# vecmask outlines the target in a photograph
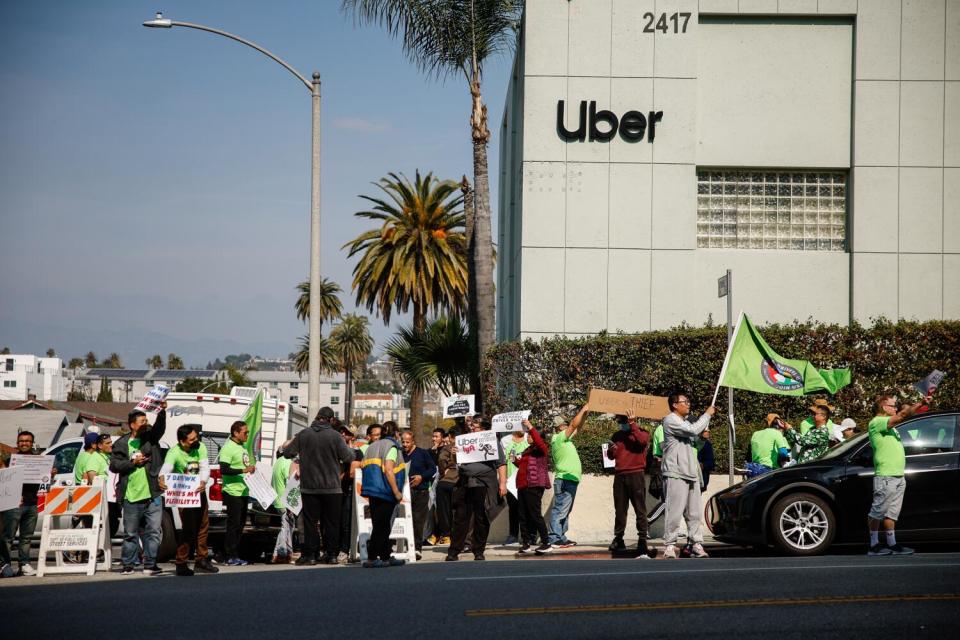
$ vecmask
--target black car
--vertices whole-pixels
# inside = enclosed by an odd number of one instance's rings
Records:
[[[819,459],[773,471],[735,485],[714,495],[707,504],[706,521],[717,540],[734,544],[764,546],[771,544],[790,555],[812,555],[824,553],[833,543],[868,543],[867,516],[872,500],[873,452],[865,432],[834,447]],[[960,539],[960,445],[957,435],[958,411],[917,415],[897,426],[906,454],[906,490],[897,530],[898,541],[911,542]]]

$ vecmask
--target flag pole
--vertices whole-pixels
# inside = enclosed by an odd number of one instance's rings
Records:
[[[733,331],[732,335],[728,341],[728,348],[717,383],[711,406],[715,406],[719,390],[727,368],[734,343],[743,318],[743,311],[741,311],[736,325]]]

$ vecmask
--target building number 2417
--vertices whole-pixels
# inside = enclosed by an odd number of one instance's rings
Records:
[[[666,13],[661,14],[658,20],[653,24],[656,17],[653,13],[647,12],[643,16],[647,21],[643,29],[644,33],[653,33],[658,30],[665,34],[671,29],[668,20],[672,23],[672,31],[675,33],[686,33],[689,20],[692,14],[688,12],[678,13],[674,13],[668,17]],[[680,23],[682,18],[682,28]]]

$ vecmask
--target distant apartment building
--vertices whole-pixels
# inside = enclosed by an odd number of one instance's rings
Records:
[[[62,360],[56,357],[41,357],[24,354],[8,354],[0,356],[0,400],[27,400],[31,395],[40,400],[64,401],[67,393]]]
[[[132,369],[92,368],[79,370],[69,374],[72,378],[70,386],[72,391],[81,391],[88,400],[94,400],[99,394],[103,380],[106,380],[115,402],[137,402],[158,383],[174,390],[175,386],[188,378],[193,378],[209,381],[211,387],[220,380],[217,370],[205,369],[188,369],[184,370],[174,369]]]
[[[253,386],[264,389],[268,396],[301,408],[307,410],[309,385],[307,374],[302,375],[294,371],[256,370],[244,373]],[[334,410],[336,417],[342,417],[345,412],[346,390],[345,373],[339,372],[329,376],[321,377],[320,384],[320,406],[329,406]]]
[[[354,405],[353,410],[353,424],[359,424],[365,420],[380,423],[389,420],[395,421],[401,429],[407,428],[409,424],[409,408],[405,407],[405,397],[401,394],[374,393],[370,394],[355,394],[353,398]]]

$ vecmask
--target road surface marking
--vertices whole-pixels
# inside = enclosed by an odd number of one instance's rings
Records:
[[[590,605],[524,608],[512,608],[468,610],[464,613],[469,617],[486,617],[572,613],[610,613],[640,611],[657,611],[679,609],[721,608],[738,607],[844,604],[919,601],[960,601],[960,594],[921,594],[919,595],[892,595],[886,596],[876,595],[828,596],[800,598],[741,599],[729,600],[652,603],[615,604],[611,605]]]
[[[556,578],[579,577],[616,576],[667,574],[668,575],[686,573],[715,573],[762,571],[808,570],[841,569],[882,568],[957,567],[960,563],[887,563],[881,561],[864,564],[850,565],[815,565],[803,566],[741,567],[691,569],[639,571],[605,572],[538,574],[530,574],[483,576],[446,577],[446,581],[512,580],[519,579]]]

